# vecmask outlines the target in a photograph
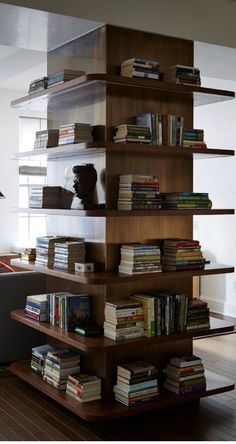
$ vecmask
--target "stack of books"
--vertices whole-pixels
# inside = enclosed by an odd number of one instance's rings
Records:
[[[205,142],[204,141],[204,130],[200,129],[185,129],[183,135],[183,145],[184,147],[195,148],[207,148],[207,146]]]
[[[125,175],[119,175],[118,211],[119,210],[160,209],[161,207],[161,197],[159,187],[159,181],[158,176],[151,176],[135,174],[129,174]]]
[[[206,388],[206,380],[204,372],[204,367],[201,358],[194,355],[186,355],[188,356],[177,357],[171,358],[169,363],[164,371],[166,374],[166,382],[164,382],[164,388],[165,388],[179,395],[201,391],[204,391]]]
[[[161,256],[160,247],[156,245],[144,244],[123,244],[121,247],[121,259],[119,267],[119,273],[130,274],[130,275],[135,274],[157,272],[162,272],[161,261]]]
[[[29,90],[28,93],[31,94],[35,92],[38,92],[47,88],[48,80],[48,78],[46,77],[42,77],[38,79],[32,81],[29,86]]]
[[[26,316],[36,321],[47,321],[47,294],[42,294],[40,295],[35,295],[27,296],[25,309],[24,311]]]
[[[44,345],[32,348],[31,367],[32,371],[40,375],[43,375],[44,369],[45,360],[48,352],[51,351],[51,352],[56,350],[50,345],[46,344]]]
[[[209,194],[207,193],[182,192],[176,193],[161,193],[162,203],[162,208],[165,209],[210,209],[212,206],[212,202],[209,198]]]
[[[23,252],[21,254],[21,259],[28,262],[34,262],[36,259],[36,249],[34,248],[25,248]]]
[[[63,69],[63,70],[53,73],[48,76],[48,88],[56,85],[61,84],[67,81],[72,80],[76,78],[85,74],[85,71],[69,69]]]
[[[66,390],[66,394],[71,397],[82,403],[101,399],[101,378],[91,374],[79,373],[80,374],[70,375],[68,377]]]
[[[133,406],[141,404],[148,402],[157,400],[159,396],[158,380],[157,379],[155,366],[149,363],[142,361],[137,361],[117,366],[117,382],[114,387],[115,399],[120,402],[128,406]]]
[[[78,238],[78,240],[74,241],[73,240],[59,243],[55,243],[54,254],[54,267],[64,269],[70,271],[74,271],[74,265],[76,262],[83,263],[85,262],[85,253],[86,255],[84,238]]]
[[[136,123],[139,125],[143,125],[148,126],[151,132],[151,143],[155,145],[172,146],[182,146],[183,142],[183,135],[184,121],[183,117],[178,116],[174,115],[169,115],[154,113],[145,113],[140,115],[136,116]]]
[[[190,331],[191,330],[199,329],[204,328],[210,328],[210,325],[209,310],[207,302],[201,300],[196,298],[194,298],[189,300],[188,306],[187,317],[187,321],[186,330]]]
[[[170,67],[164,72],[163,79],[164,81],[172,83],[183,84],[195,85],[199,86],[201,85],[200,70],[197,68],[188,66],[180,65],[175,65]]]
[[[29,207],[32,208],[60,208],[61,206],[61,201],[62,187],[58,186],[31,186],[30,188]]]
[[[64,242],[68,239],[66,237],[56,236],[44,236],[36,238],[36,259],[35,263],[39,265],[44,265],[50,267],[52,267],[54,262],[54,244],[60,242]]]
[[[151,132],[149,127],[144,125],[128,124],[123,124],[116,127],[115,126],[116,133],[113,139],[115,143],[130,143],[128,142],[135,143],[147,143],[147,144],[151,143]]]
[[[128,300],[121,301],[107,302],[106,301],[105,308],[104,337],[105,336],[111,339],[118,340],[133,338],[143,336],[144,332],[144,315],[142,305],[140,302],[136,302]]]
[[[160,65],[159,61],[155,61],[142,58],[131,58],[122,62],[121,67],[121,76],[132,77],[137,77],[155,79],[159,79],[159,73]]]
[[[92,134],[93,128],[90,124],[80,123],[70,123],[72,124],[61,125],[59,131],[59,140],[58,145],[71,144],[83,142],[89,142],[93,140],[93,136]]]
[[[62,350],[50,351],[47,353],[45,361],[43,379],[48,383],[54,387],[60,390],[66,390],[68,375],[75,374],[80,372],[80,355],[72,350],[66,349],[60,349]]]
[[[48,148],[57,146],[58,145],[59,131],[58,129],[49,129],[45,130],[36,132],[34,144],[34,149]]]
[[[171,239],[166,239],[163,241],[162,262],[163,269],[168,270],[178,271],[192,269],[203,269],[205,262],[201,250],[200,242],[197,240]]]
[[[186,330],[187,307],[188,303],[188,297],[184,294],[173,291],[161,291],[148,294],[142,293],[131,296],[130,299],[142,304],[144,315],[144,335],[148,337],[167,335],[174,333],[182,332]]]

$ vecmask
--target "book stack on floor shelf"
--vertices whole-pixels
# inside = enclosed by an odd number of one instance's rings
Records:
[[[82,403],[101,399],[101,378],[91,374],[82,373],[77,374],[69,375],[67,381],[66,394],[76,400]]]
[[[116,144],[118,142],[121,143],[131,142],[136,143],[151,143],[151,134],[150,130],[148,126],[140,125],[122,124],[115,127],[116,133],[113,139]]]
[[[204,130],[202,129],[185,129],[183,136],[183,145],[184,147],[195,148],[207,148],[207,146],[204,140]]]
[[[189,356],[175,357],[171,358],[169,363],[164,371],[166,375],[166,380],[164,383],[164,388],[173,392],[179,395],[183,395],[187,393],[191,393],[206,390],[206,380],[205,376],[204,369],[201,358],[193,355],[187,355]]]
[[[176,239],[164,239],[163,243],[162,256],[162,262],[163,270],[169,270],[178,271],[192,269],[203,269],[205,264],[203,256],[201,250],[200,244],[198,240],[184,239]]]
[[[72,350],[66,349],[60,349],[62,350],[49,351],[46,356],[44,370],[43,379],[48,383],[54,387],[60,390],[66,390],[68,375],[75,374],[80,372],[80,355]]]
[[[156,374],[156,369],[153,365],[143,361],[137,361],[117,366],[117,381],[114,387],[115,399],[120,402],[128,406],[133,406],[157,400],[159,396],[158,380]]]
[[[196,298],[191,298],[193,299],[190,299],[188,304],[187,319],[186,323],[187,321],[186,329],[187,331],[204,328],[209,328],[210,326],[210,320],[209,316],[210,314],[207,302],[201,300]]]
[[[212,207],[212,203],[209,198],[209,194],[207,193],[184,192],[180,192],[176,193],[161,193],[162,203],[162,209],[193,209],[195,208],[200,209],[208,209]]]
[[[48,344],[32,348],[31,365],[31,370],[40,375],[43,375],[45,362],[46,357],[48,352],[51,351],[49,352],[55,351],[55,348]]]
[[[85,262],[85,254],[86,254],[84,237],[79,239],[76,241],[70,241],[55,243],[54,254],[54,267],[64,269],[70,271],[74,271],[75,267],[74,265],[76,262],[83,263]]]
[[[120,175],[119,180],[118,210],[125,210],[148,209],[161,209],[161,199],[159,185],[159,180],[158,176],[138,175],[131,174],[129,175]]]
[[[80,123],[70,123],[72,124],[61,125],[59,131],[59,138],[58,145],[71,144],[83,142],[89,142],[93,140],[93,136],[92,134],[93,128],[90,124]]]
[[[119,340],[133,338],[143,336],[144,332],[144,317],[143,308],[141,303],[127,300],[121,301],[108,302],[108,300],[105,305],[105,313],[104,332],[104,336],[115,340]]]
[[[119,267],[119,273],[128,274],[132,275],[133,274],[160,272],[162,271],[161,262],[161,256],[160,247],[156,245],[146,244],[125,244],[121,246],[121,259]]]
[[[159,61],[155,61],[142,58],[131,58],[123,61],[121,65],[121,76],[132,77],[137,77],[155,79],[159,80],[159,73],[160,65]]]

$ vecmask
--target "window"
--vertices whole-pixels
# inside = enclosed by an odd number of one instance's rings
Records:
[[[45,173],[46,161],[40,160],[23,160],[19,162],[19,206],[23,208],[27,208],[29,203],[30,185],[46,185],[46,177]],[[23,248],[28,246],[33,247],[35,246],[35,240],[37,236],[46,235],[46,216],[37,214],[19,213],[19,224],[18,247]],[[47,120],[42,118],[20,117],[19,122],[19,151],[22,152],[29,151],[33,149],[36,131],[47,129]],[[25,171],[25,166],[30,167],[40,167],[40,175],[29,174],[30,171]]]

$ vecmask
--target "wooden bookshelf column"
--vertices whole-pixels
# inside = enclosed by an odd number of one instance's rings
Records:
[[[48,74],[66,68],[85,70],[86,76],[15,101],[12,106],[38,108],[47,106],[48,118],[48,128],[57,128],[61,125],[76,122],[90,123],[95,126],[96,141],[92,143],[61,147],[36,152],[18,154],[18,158],[46,155],[48,162],[48,185],[64,185],[65,171],[77,164],[93,163],[98,173],[97,193],[98,203],[105,203],[105,208],[101,210],[82,211],[76,210],[32,210],[47,214],[48,233],[84,236],[89,242],[88,258],[96,264],[96,271],[86,276],[17,262],[17,265],[48,274],[48,291],[88,292],[92,297],[92,310],[93,320],[103,326],[104,306],[107,300],[127,298],[135,292],[168,289],[174,289],[192,296],[193,276],[204,274],[215,274],[235,271],[232,267],[212,264],[205,269],[182,272],[166,272],[149,275],[124,276],[118,275],[119,251],[121,243],[142,242],[170,237],[193,238],[193,214],[233,214],[234,210],[178,211],[153,211],[117,212],[118,180],[120,174],[136,174],[159,175],[161,192],[193,191],[193,161],[195,157],[234,155],[232,150],[174,148],[135,144],[113,144],[114,126],[125,123],[134,123],[136,115],[147,112],[184,116],[185,127],[193,128],[193,100],[200,104],[234,98],[234,93],[193,86],[173,85],[147,79],[132,79],[120,77],[120,65],[123,60],[136,56],[160,61],[161,72],[171,65],[179,64],[193,66],[193,42],[139,31],[105,25],[48,53]],[[104,394],[103,401],[76,408],[75,403],[67,400],[65,396],[57,393],[33,376],[25,363],[13,364],[12,371],[87,420],[108,420],[167,405],[175,404],[232,389],[233,383],[220,382],[209,384],[210,389],[203,393],[179,397],[170,393],[164,394],[160,403],[134,408],[123,407],[113,400],[112,388],[115,381],[117,364],[132,360],[143,359],[157,365],[159,372],[174,353],[191,353],[194,332],[158,338],[142,338],[122,344],[104,338],[96,339],[76,338],[74,334],[66,335],[49,326],[28,321],[22,312],[14,311],[11,316],[19,322],[45,332],[50,336],[74,347],[82,352],[84,367],[103,378]],[[232,330],[232,326],[218,325],[211,328],[211,334]]]

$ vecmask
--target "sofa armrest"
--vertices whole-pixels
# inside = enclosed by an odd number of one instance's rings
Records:
[[[31,347],[42,344],[46,342],[46,338],[45,335],[19,323],[16,321],[11,319],[10,314],[11,310],[19,308],[24,308],[27,295],[46,293],[46,276],[40,273],[32,272],[18,272],[16,273],[1,273],[0,276],[0,357],[0,363],[9,363],[16,360],[29,358],[31,355]]]

